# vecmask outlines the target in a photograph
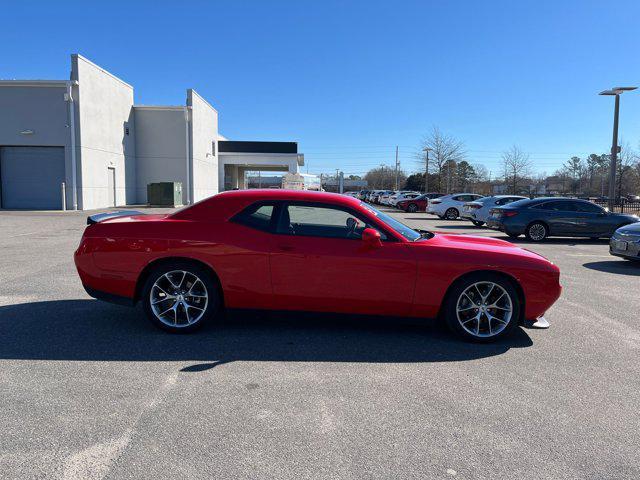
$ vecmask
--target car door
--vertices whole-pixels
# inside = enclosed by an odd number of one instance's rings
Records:
[[[558,200],[544,203],[541,207],[545,212],[543,219],[549,226],[551,235],[575,235],[577,230],[576,223],[577,223],[575,202],[568,200]]]
[[[273,252],[271,258],[271,276],[275,303],[278,309],[390,315],[407,315],[410,311],[416,276],[416,263],[411,257],[406,243],[398,241],[390,234],[385,232],[376,221],[360,212],[350,211],[342,207],[321,203],[289,202],[282,205],[273,244]],[[383,240],[379,247],[370,248],[359,238],[365,227],[375,227],[383,234]],[[357,222],[355,229],[350,227],[353,221]]]
[[[602,208],[590,202],[584,201],[576,202],[576,227],[579,233],[588,236],[593,236],[606,235],[611,233],[612,227],[611,223],[606,211]]]

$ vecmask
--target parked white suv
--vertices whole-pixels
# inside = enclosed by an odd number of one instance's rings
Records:
[[[448,220],[454,220],[460,217],[463,205],[468,202],[471,202],[483,197],[482,195],[467,193],[460,193],[456,194],[451,194],[429,201],[426,212]]]

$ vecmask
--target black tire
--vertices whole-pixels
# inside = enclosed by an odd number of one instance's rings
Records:
[[[141,300],[146,316],[156,327],[172,333],[184,333],[193,332],[212,320],[219,311],[222,303],[218,286],[211,273],[199,264],[186,261],[176,261],[159,265],[150,272],[143,286]],[[172,296],[180,292],[184,299],[184,303],[179,303],[175,310],[169,309],[174,312],[175,324],[170,324],[169,317],[170,313],[160,316],[155,313],[152,304],[152,289],[156,282],[160,282],[153,295],[167,296],[167,294]],[[162,306],[159,310],[175,305],[178,301],[171,298],[157,302]],[[173,284],[178,282],[181,284],[176,289]],[[182,278],[178,272],[187,272]],[[206,300],[202,299],[202,293],[206,294]],[[201,283],[196,282],[194,278],[199,279]],[[184,307],[185,303],[192,307]]]
[[[455,208],[452,207],[448,209],[445,212],[444,218],[448,220],[456,220],[459,216],[459,211]]]
[[[475,225],[477,227],[482,227],[484,224],[484,222],[480,221],[478,221],[472,220],[473,225]]]
[[[407,210],[410,213],[414,213],[418,211],[418,208],[416,204],[414,203],[412,203],[408,205]]]
[[[510,239],[515,239],[519,237],[519,234],[515,233],[507,233],[508,237],[512,238]]]
[[[510,335],[518,327],[521,311],[521,302],[516,289],[512,281],[501,275],[488,272],[480,272],[475,274],[471,274],[456,282],[448,293],[444,308],[443,317],[448,328],[464,340],[477,343],[489,343]],[[476,335],[467,330],[474,330],[476,319],[469,323],[466,330],[458,318],[457,306],[463,292],[478,282],[490,282],[500,286],[507,294],[511,303],[512,310],[508,322],[504,328],[494,335],[487,335],[489,326],[493,324],[495,329],[500,328],[501,323],[495,320],[491,321],[484,313],[480,315],[479,331],[482,335]],[[501,293],[499,289],[488,296],[487,301],[491,301]],[[492,309],[490,313],[496,313],[496,309]],[[506,301],[504,296],[501,301]],[[470,315],[475,316],[473,311]]]
[[[525,231],[525,234],[528,240],[536,242],[540,242],[545,240],[548,237],[549,233],[548,227],[544,223],[536,221],[528,225]]]

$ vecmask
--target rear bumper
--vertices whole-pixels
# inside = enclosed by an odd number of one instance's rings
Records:
[[[93,289],[83,284],[83,286],[88,295],[96,299],[120,305],[129,306],[134,306],[136,302],[134,299],[105,292]]]

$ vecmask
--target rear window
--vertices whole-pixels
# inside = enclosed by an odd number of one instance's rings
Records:
[[[243,211],[234,218],[233,221],[255,229],[266,231],[271,230],[274,205],[270,204],[258,203],[250,206]]]

